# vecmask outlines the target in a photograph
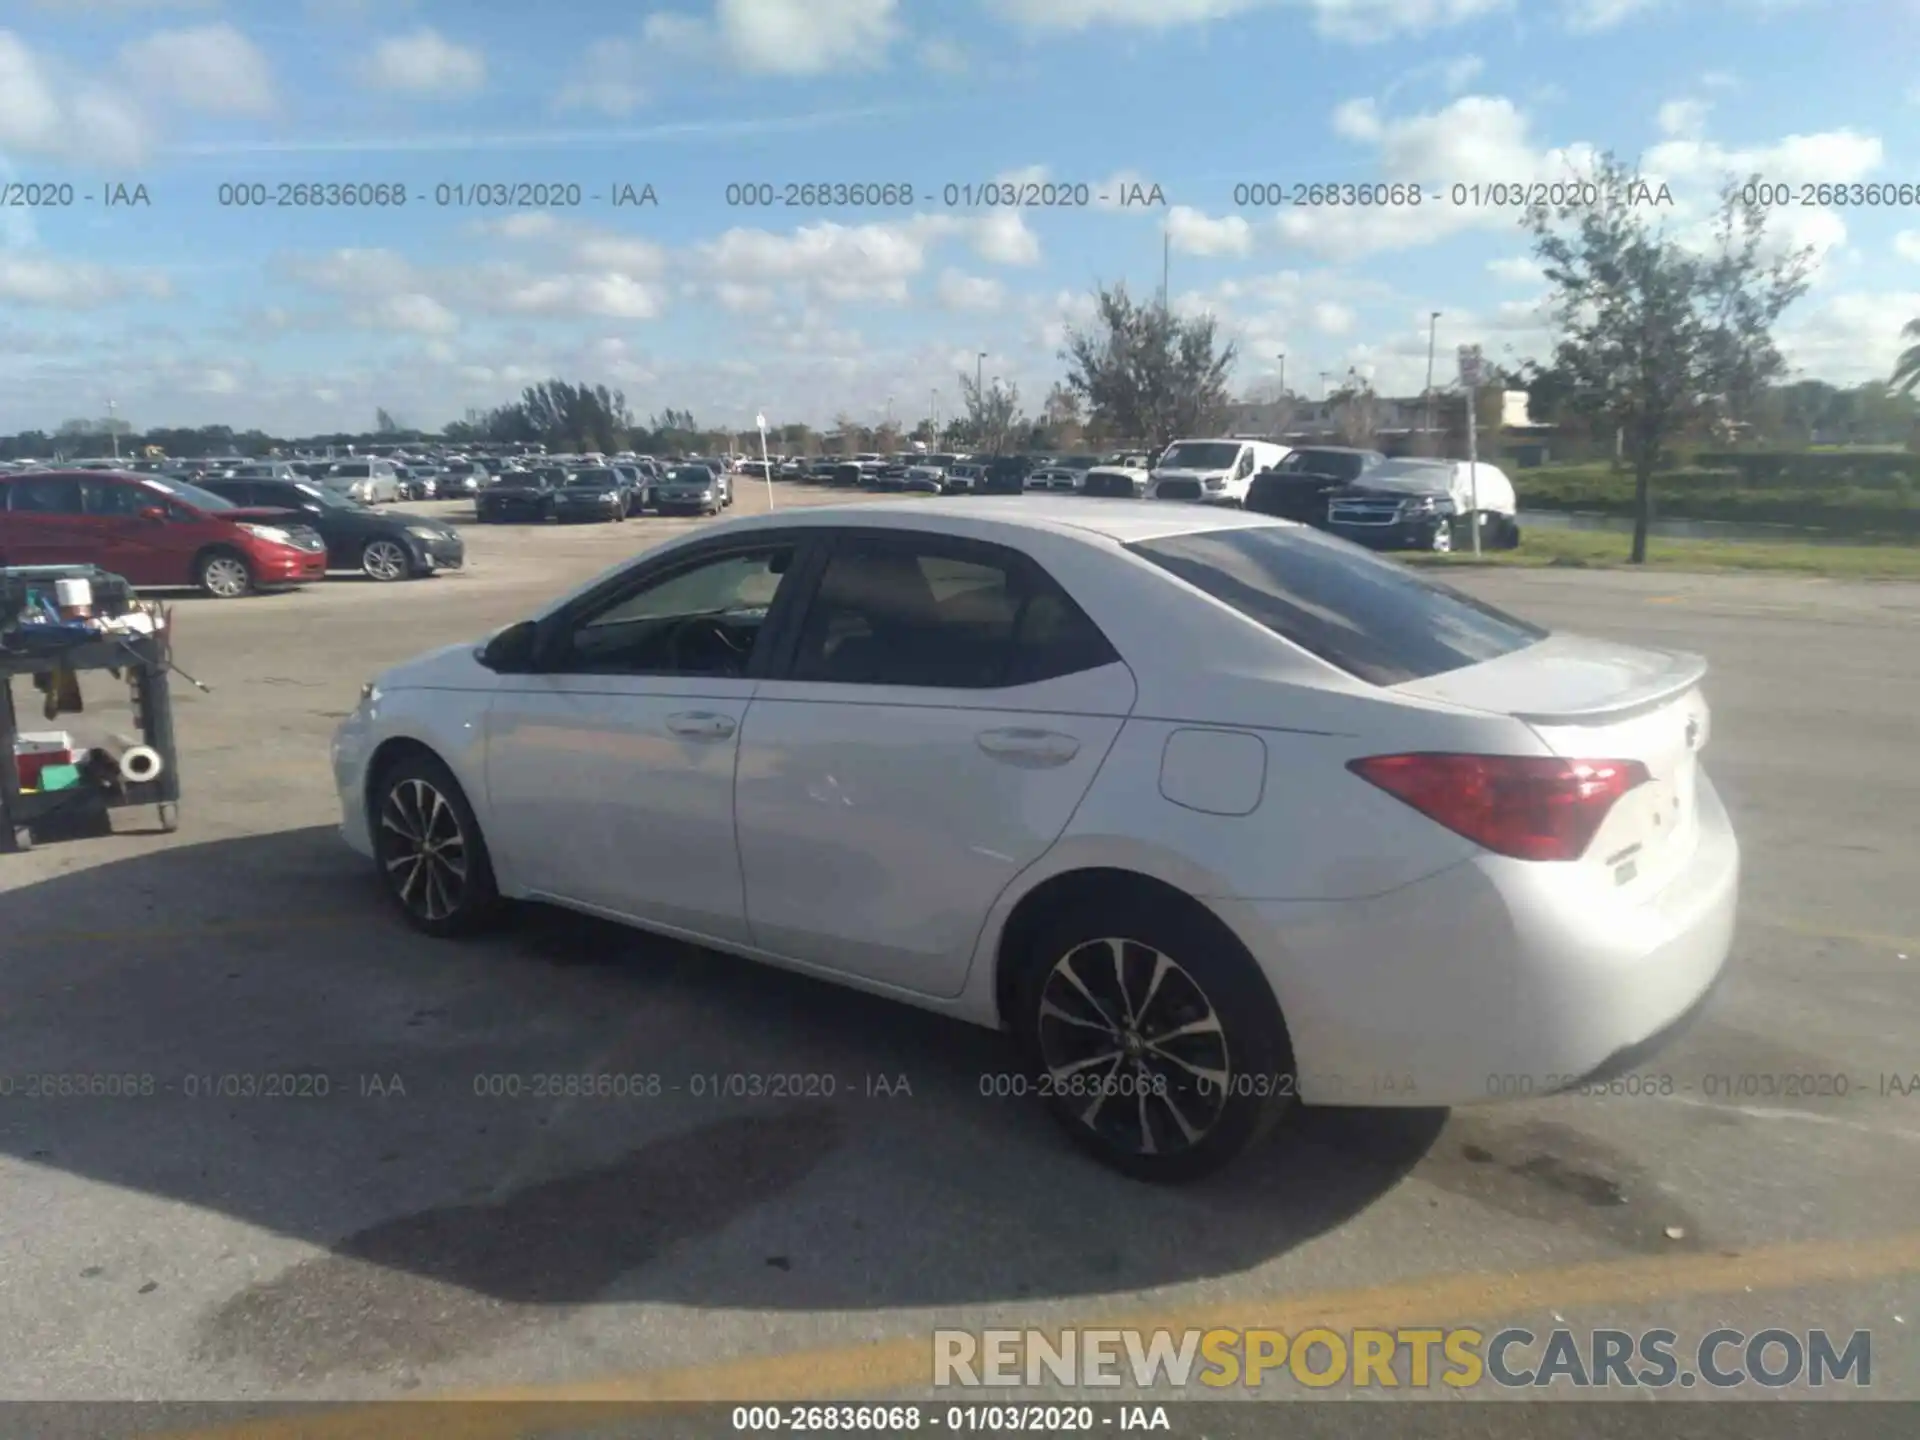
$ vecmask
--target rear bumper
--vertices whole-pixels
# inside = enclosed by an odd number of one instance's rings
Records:
[[[1534,864],[1485,855],[1371,901],[1333,903],[1213,901],[1217,912],[1237,929],[1267,974],[1293,1034],[1302,1100],[1319,1105],[1449,1106],[1550,1094],[1645,1065],[1693,1020],[1721,975],[1730,951],[1738,900],[1740,850],[1721,800],[1704,771],[1700,777],[1698,839],[1694,853],[1657,896],[1627,905],[1605,893],[1611,883],[1585,866]],[[1675,1075],[1672,1093],[1681,1093],[1688,1077]]]

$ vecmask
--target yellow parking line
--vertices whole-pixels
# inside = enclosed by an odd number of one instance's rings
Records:
[[[1856,1282],[1920,1272],[1920,1230],[1874,1240],[1793,1243],[1730,1254],[1635,1258],[1524,1272],[1444,1274],[1392,1285],[1124,1315],[1098,1315],[1071,1322],[1076,1328],[1206,1329],[1447,1326],[1599,1305],[1653,1306],[1685,1297]],[[413,1400],[347,1407],[177,1434],[165,1440],[361,1440],[404,1434],[408,1440],[510,1440],[566,1428],[581,1434],[594,1420],[579,1405],[617,1406],[664,1402],[755,1402],[835,1399],[912,1391],[929,1385],[932,1339],[923,1334],[856,1345],[751,1357],[686,1368],[643,1371],[596,1381],[488,1389],[423,1398],[466,1403],[433,1405]]]

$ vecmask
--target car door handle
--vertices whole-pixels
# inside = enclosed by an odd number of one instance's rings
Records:
[[[991,757],[1024,768],[1041,768],[1061,765],[1073,759],[1080,747],[1080,742],[1072,736],[1038,729],[1006,728],[981,732],[976,740],[980,748]]]
[[[668,716],[667,727],[673,734],[687,738],[710,739],[723,739],[731,737],[737,728],[736,722],[729,716],[708,712],[679,712]]]

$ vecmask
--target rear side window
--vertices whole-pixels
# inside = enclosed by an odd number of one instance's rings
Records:
[[[1127,548],[1321,659],[1367,682],[1387,686],[1415,681],[1493,659],[1538,643],[1549,632],[1348,543],[1309,529],[1261,526],[1189,534],[1133,544]]]
[[[1022,555],[999,547],[888,538],[844,540],[828,565],[807,614],[792,671],[794,679],[829,683],[957,689],[993,689],[1031,684],[1111,664],[1118,658],[1091,620],[1055,583]]]
[[[82,496],[79,482],[66,478],[36,478],[17,479],[5,487],[7,508],[15,513],[62,514],[83,514]]]

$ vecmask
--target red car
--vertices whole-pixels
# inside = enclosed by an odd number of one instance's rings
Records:
[[[307,526],[290,523],[283,511],[242,507],[193,485],[165,477],[113,471],[42,471],[0,476],[0,566],[91,564],[121,576],[137,587],[195,586],[214,598],[234,598],[254,590],[305,584],[325,578],[327,558],[324,541]]]

